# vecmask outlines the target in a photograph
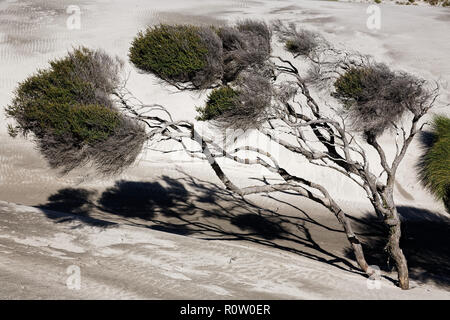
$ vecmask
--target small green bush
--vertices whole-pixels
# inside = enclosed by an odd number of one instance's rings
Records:
[[[450,1],[448,0],[424,0],[427,2],[431,5],[436,6],[440,5],[439,4],[443,6],[443,7],[447,7],[450,6]]]
[[[365,100],[364,94],[365,88],[364,82],[365,78],[369,76],[371,70],[367,68],[350,68],[341,76],[337,79],[334,85],[336,92],[335,96],[339,98],[343,101],[346,108],[350,108],[353,102],[357,102]]]
[[[318,46],[318,41],[315,37],[315,34],[306,30],[302,30],[302,31],[298,33],[295,37],[286,40],[285,45],[285,49],[289,52],[296,56],[298,55],[303,56],[307,56],[314,52]]]
[[[318,33],[302,28],[298,29],[295,24],[292,23],[286,24],[279,20],[274,22],[273,28],[276,33],[278,37],[280,42],[283,43],[286,50],[294,55],[294,57],[302,56],[309,57],[316,54],[322,46],[326,43],[325,39],[321,37]]]
[[[446,206],[447,210],[450,211],[450,118],[443,116],[436,116],[433,121],[432,140],[431,146],[427,149],[422,159],[422,163],[420,164],[422,181],[425,185],[437,198],[442,200]]]
[[[291,39],[290,39],[286,41],[285,46],[286,50],[292,53],[297,53],[295,52],[299,51],[300,46],[299,45],[297,42]]]
[[[200,115],[197,118],[197,120],[204,121],[215,119],[219,116],[233,108],[236,104],[236,98],[238,97],[239,93],[230,87],[228,86],[224,86],[213,90],[208,96],[207,101],[205,107],[196,108]]]
[[[259,128],[266,122],[271,113],[271,103],[274,90],[271,81],[266,77],[252,70],[242,72],[233,84],[233,88],[226,86],[213,90],[208,97],[205,107],[196,109],[200,115],[196,119],[204,121],[213,120],[217,126],[227,129],[240,129],[245,130]]]
[[[130,61],[139,69],[152,73],[162,79],[170,82],[181,83],[191,82],[198,87],[208,87],[214,79],[221,76],[221,60],[222,51],[220,40],[213,30],[209,28],[204,28],[188,25],[176,25],[174,26],[161,24],[157,26],[149,28],[144,32],[139,32],[133,41],[129,53]],[[214,67],[216,75],[210,76],[204,79],[203,73],[210,72],[211,65]],[[216,66],[219,61],[220,66]]]
[[[397,72],[393,71],[385,64],[371,62],[359,67],[353,67],[348,69],[341,75],[337,79],[334,84],[335,92],[331,94],[338,99],[343,104],[344,110],[348,116],[348,120],[352,122],[353,129],[363,132],[367,137],[374,137],[383,133],[385,130],[393,128],[398,121],[407,113],[420,114],[423,110],[431,96],[424,80],[415,77],[405,72]]]

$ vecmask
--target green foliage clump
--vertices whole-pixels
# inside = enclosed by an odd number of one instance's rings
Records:
[[[291,53],[295,56],[308,56],[314,53],[318,48],[323,40],[322,40],[318,34],[308,30],[299,30],[301,31],[291,30],[294,32],[285,39],[285,47],[287,51]]]
[[[145,129],[120,113],[111,98],[120,81],[119,72],[122,66],[121,62],[100,51],[93,51],[86,48],[80,48],[68,53],[65,57],[51,61],[48,69],[38,71],[19,84],[11,104],[6,109],[7,116],[15,120],[15,126],[10,124],[8,128],[10,135],[15,136],[20,133],[25,136],[31,133],[40,151],[48,161],[51,167],[60,168],[67,172],[90,161],[94,162],[101,173],[113,173],[132,163],[142,147],[145,137]],[[127,140],[127,149],[119,144]]]
[[[431,144],[427,149],[421,160],[420,171],[422,180],[425,185],[437,198],[443,200],[448,211],[450,211],[450,118],[443,116],[436,116],[433,121],[432,138]]]
[[[450,6],[450,1],[448,0],[424,0],[424,1],[429,3],[430,5],[437,6],[440,4],[441,5],[444,7],[446,7]]]
[[[89,58],[91,52],[85,48],[74,50],[72,55],[62,59],[51,61],[49,70],[40,70],[20,84],[15,93],[15,97],[11,105],[6,108],[7,115],[15,119],[18,125],[15,129],[20,131],[25,135],[30,132],[39,138],[50,134],[59,137],[71,136],[79,143],[91,143],[99,140],[103,140],[113,133],[115,128],[119,125],[119,117],[118,112],[112,109],[109,101],[105,101],[105,96],[98,96],[96,86],[76,75],[76,65],[75,61],[82,62]]]
[[[191,82],[195,85],[201,87],[206,86],[210,83],[203,83],[202,79],[197,79],[198,74],[204,72],[210,65],[211,61],[209,59],[215,48],[211,46],[211,39],[205,38],[206,34],[205,30],[199,27],[188,25],[176,25],[174,26],[162,24],[157,26],[149,28],[144,32],[139,32],[133,41],[129,53],[130,61],[138,68],[144,71],[153,73],[163,80],[182,83]]]
[[[334,83],[335,91],[332,95],[338,99],[343,105],[345,111],[355,130],[363,132],[368,137],[374,137],[381,134],[386,130],[395,127],[395,123],[401,120],[404,115],[409,112],[415,115],[420,115],[425,111],[432,94],[427,88],[425,80],[417,78],[405,72],[396,72],[391,70],[387,65],[379,63],[370,62],[363,66],[353,67],[346,70],[344,74],[340,75]]]
[[[144,32],[140,32],[134,40],[130,49],[130,61],[142,70],[153,72],[163,78],[174,79],[189,79],[193,73],[201,70],[205,65],[206,48],[201,42],[198,32],[198,28],[193,26],[178,26],[160,25],[153,28],[149,28]]]
[[[325,39],[315,32],[302,28],[298,29],[294,23],[285,24],[279,20],[273,24],[273,28],[277,35],[281,43],[283,43],[286,50],[294,55],[294,57],[302,56],[307,57],[311,57],[317,54],[326,43]]]
[[[197,120],[205,121],[215,119],[221,115],[225,112],[235,107],[236,103],[236,98],[238,97],[239,93],[227,85],[219,88],[215,89],[209,94],[205,107],[196,108],[200,115],[197,118]]]
[[[211,88],[220,81],[224,84],[235,80],[240,72],[250,67],[261,68],[269,58],[271,50],[271,30],[263,21],[244,20],[231,27],[201,27],[190,25],[169,25],[163,24],[148,28],[135,37],[129,50],[129,59],[138,69],[152,73],[161,79],[179,88],[186,89],[200,89]]]
[[[341,76],[337,79],[334,85],[336,92],[335,96],[339,98],[343,101],[346,108],[350,108],[353,101],[354,102],[359,102],[365,100],[366,98],[364,94],[366,90],[364,80],[370,76],[370,69],[366,68],[358,68],[354,67],[349,69]]]
[[[271,81],[264,75],[259,74],[253,70],[242,72],[233,84],[233,87],[226,86],[213,90],[208,97],[206,104],[204,108],[196,108],[200,115],[197,119],[203,121],[214,120],[215,125],[227,129],[240,129],[245,130],[259,128],[266,122],[271,113],[271,103],[274,90]]]
[[[292,53],[295,53],[300,50],[298,49],[300,48],[297,42],[292,39],[290,39],[285,42],[285,46],[286,50]]]
[[[120,124],[120,119],[118,113],[106,107],[99,105],[77,105],[61,104],[59,105],[53,104],[46,107],[48,108],[36,109],[32,110],[28,115],[34,120],[41,123],[42,128],[46,130],[53,130],[53,133],[58,136],[63,136],[70,133],[76,141],[83,143],[92,144],[98,141],[103,141],[113,134],[115,130]]]

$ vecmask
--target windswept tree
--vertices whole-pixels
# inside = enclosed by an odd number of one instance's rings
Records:
[[[245,20],[231,26],[216,28],[158,25],[139,33],[133,41],[129,54],[130,61],[135,66],[182,90],[212,89],[204,106],[198,108],[197,120],[210,122],[217,130],[252,128],[276,144],[318,167],[333,170],[353,182],[365,192],[377,215],[390,230],[386,247],[395,264],[401,289],[409,289],[407,262],[400,247],[400,219],[394,201],[394,184],[397,170],[413,138],[422,128],[421,120],[436,100],[437,89],[429,89],[425,81],[403,72],[394,71],[368,57],[334,48],[318,34],[279,22],[270,27],[265,22]],[[141,103],[117,78],[120,64],[100,52],[79,49],[64,59],[51,63],[50,70],[39,72],[21,84],[7,113],[16,120],[16,127],[11,126],[11,134],[31,132],[39,147],[53,167],[60,167],[67,171],[75,167],[74,159],[80,156],[80,165],[92,160],[102,173],[114,173],[130,164],[146,139],[156,144],[175,140],[189,156],[205,160],[227,189],[243,197],[252,194],[285,191],[290,191],[319,203],[335,215],[345,231],[360,268],[370,276],[373,272],[366,262],[361,244],[343,210],[324,185],[294,174],[263,146],[246,145],[228,150],[221,142],[201,134],[197,122],[186,120],[175,121],[163,105]],[[219,158],[226,158],[239,163],[261,166],[280,176],[283,182],[238,188],[221,166]],[[397,132],[400,139],[395,140],[397,151],[390,162],[378,138],[387,131]],[[377,153],[383,172],[375,172],[373,162],[366,153],[372,147]],[[274,56],[272,50],[273,42],[281,43],[286,52],[283,56]],[[324,104],[316,96],[326,96],[336,104]],[[254,154],[252,159],[239,157],[241,151]],[[100,68],[91,80],[91,69]],[[104,59],[107,63],[97,65],[98,59]],[[295,58],[305,67],[300,70]],[[103,155],[108,163],[103,167]],[[122,152],[129,148],[131,153]]]

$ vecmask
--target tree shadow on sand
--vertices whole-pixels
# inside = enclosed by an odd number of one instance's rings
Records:
[[[90,212],[96,207],[95,203],[96,191],[78,188],[66,188],[58,190],[58,192],[50,196],[46,204],[37,206],[38,208],[43,209],[48,218],[54,220],[58,223],[68,222],[74,220],[80,220],[88,224],[100,227],[105,227],[114,225],[114,223],[90,217]]]
[[[212,183],[187,176],[178,179],[162,176],[157,182],[119,181],[99,195],[85,189],[63,189],[48,198],[48,203],[39,206],[48,217],[58,222],[82,219],[86,223],[105,227],[119,223],[125,223],[146,228],[209,240],[234,240],[247,241],[291,252],[318,261],[330,264],[342,270],[354,273],[361,273],[346,257],[326,250],[316,241],[310,231],[310,225],[323,226],[299,209],[300,215],[293,217],[262,208],[242,198],[236,196],[224,189]],[[343,234],[341,230],[329,228],[335,232]],[[66,216],[58,212],[67,212]]]
[[[120,222],[166,232],[209,240],[234,240],[247,241],[294,253],[335,267],[353,273],[361,273],[352,261],[354,257],[349,247],[343,248],[341,254],[324,249],[315,238],[312,228],[321,232],[334,233],[345,241],[345,236],[340,227],[332,226],[320,222],[304,210],[269,194],[267,198],[284,204],[285,209],[295,213],[293,216],[282,210],[276,212],[259,206],[243,198],[236,196],[213,183],[186,176],[176,179],[164,176],[156,182],[119,181],[99,195],[84,189],[63,189],[48,198],[48,202],[39,208],[71,213],[67,217],[56,216],[60,222],[83,217],[85,222],[100,225],[104,219],[104,226]],[[411,272],[412,278],[419,280],[437,279],[438,275],[449,274],[450,255],[444,247],[449,241],[448,222],[430,222],[424,221],[422,212],[417,223],[409,222],[404,224],[406,230],[402,244],[410,262],[410,267],[416,270],[423,267],[422,273]],[[384,247],[382,226],[374,219],[369,217],[362,219],[353,218],[355,227],[364,243],[368,262],[389,270],[382,248]],[[398,208],[404,217],[409,212],[417,211]],[[45,211],[51,219],[55,219],[55,213]],[[450,284],[446,280],[442,278],[440,284]],[[91,217],[96,212],[95,218]]]
[[[431,282],[441,287],[450,288],[450,219],[445,216],[438,213],[423,209],[405,206],[399,206],[397,208],[402,220],[402,236],[400,245],[407,259],[410,273],[410,278],[421,283]],[[361,234],[359,239],[362,241],[368,263],[379,266],[381,270],[390,271],[393,269],[393,264],[389,259],[387,252],[384,249],[386,245],[386,238],[388,231],[380,221],[372,214],[368,214],[363,219],[353,219],[353,223],[357,232]],[[353,255],[351,250],[347,249],[347,258]]]

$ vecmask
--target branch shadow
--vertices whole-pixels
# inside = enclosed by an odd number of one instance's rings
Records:
[[[77,219],[96,226],[107,227],[120,223],[126,223],[160,231],[209,240],[247,241],[289,252],[334,266],[339,269],[354,273],[363,274],[355,266],[355,258],[349,246],[344,244],[341,253],[325,249],[323,244],[323,237],[317,240],[312,229],[329,234],[340,236],[346,241],[341,227],[321,222],[305,209],[268,193],[263,197],[284,205],[284,209],[274,211],[260,206],[248,200],[237,196],[213,183],[194,178],[185,174],[182,178],[175,179],[165,176],[153,182],[146,182],[119,180],[101,193],[85,189],[65,188],[50,196],[45,204],[39,206],[49,217],[59,223]],[[398,208],[402,221],[402,233],[401,246],[408,261],[411,279],[424,283],[430,282],[446,288],[450,287],[450,249],[448,245],[450,238],[450,219],[429,210],[403,206]],[[348,216],[352,221],[355,231],[362,242],[368,263],[388,272],[393,271],[393,266],[384,250],[387,231],[382,223],[369,211],[363,218]]]
[[[405,255],[408,262],[408,266],[411,279],[421,283],[431,283],[444,288],[450,288],[450,237],[450,219],[441,214],[424,209],[406,206],[396,207],[401,217],[402,225],[402,235],[400,245]],[[388,231],[375,215],[369,213],[363,218],[357,219],[353,219],[355,230],[359,233],[359,237],[363,244],[364,251],[369,264],[378,266],[385,271],[391,271],[394,267],[387,253],[384,249],[386,245],[386,239]],[[347,257],[352,257],[353,254],[349,248],[346,252]]]

